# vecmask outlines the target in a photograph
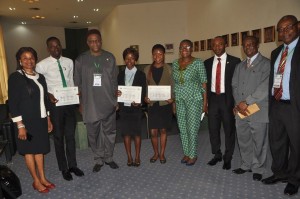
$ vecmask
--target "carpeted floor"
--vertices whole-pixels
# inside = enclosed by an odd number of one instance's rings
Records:
[[[85,176],[80,178],[73,175],[73,181],[65,181],[58,170],[52,140],[51,141],[52,151],[46,156],[45,165],[45,169],[49,180],[56,184],[56,188],[47,194],[41,194],[31,188],[32,180],[26,167],[22,156],[16,154],[13,158],[13,163],[8,166],[19,176],[22,185],[23,195],[19,198],[34,198],[38,199],[42,198],[65,199],[93,199],[97,198],[102,199],[158,199],[162,198],[171,199],[187,199],[191,198],[210,199],[252,199],[262,198],[267,199],[288,198],[283,193],[285,185],[281,183],[274,185],[264,185],[260,182],[256,182],[252,180],[252,173],[248,173],[240,175],[233,174],[231,170],[227,171],[222,169],[222,162],[213,167],[207,165],[207,162],[212,158],[209,140],[208,131],[202,128],[199,134],[198,161],[194,166],[189,167],[180,163],[183,154],[176,124],[171,130],[168,140],[166,153],[167,163],[163,165],[158,161],[155,163],[148,162],[153,153],[151,143],[149,139],[142,139],[141,166],[137,168],[126,166],[127,159],[124,148],[123,143],[117,143],[115,147],[114,160],[119,164],[120,168],[116,170],[110,169],[107,165],[103,167],[99,173],[93,173],[92,170],[94,164],[91,149],[77,150],[77,156],[78,166],[85,172]],[[240,160],[238,147],[236,147],[232,163],[232,169],[238,168],[240,164]],[[0,159],[0,164],[5,164],[5,159],[3,155]],[[271,175],[268,165],[268,172],[264,177]],[[299,194],[292,198],[300,198]],[[119,135],[117,140],[121,141]],[[143,136],[146,137],[145,131]]]

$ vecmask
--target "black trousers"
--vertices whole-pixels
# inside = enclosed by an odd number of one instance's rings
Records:
[[[235,144],[235,121],[233,111],[233,107],[226,105],[226,97],[224,93],[219,95],[211,93],[208,104],[208,123],[210,139],[211,144],[212,152],[217,157],[222,157],[222,153],[220,149],[221,145],[220,131],[222,122],[225,135],[225,151],[223,157],[224,162],[231,161],[234,150]]]
[[[289,182],[290,183],[299,186],[300,184],[300,112],[287,101],[277,101],[273,99],[272,104],[270,111],[270,126],[269,139],[270,147],[273,159],[272,166],[271,168],[274,174],[279,177],[287,177]]]
[[[50,113],[50,117],[53,124],[53,131],[54,141],[56,156],[60,172],[72,167],[76,167],[77,165],[76,157],[75,134],[76,122],[75,107],[74,105],[62,106],[57,107],[53,104],[51,104]]]

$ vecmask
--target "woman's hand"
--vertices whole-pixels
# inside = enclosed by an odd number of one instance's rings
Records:
[[[48,133],[51,133],[53,129],[53,127],[50,117],[47,117],[48,123]]]
[[[150,99],[147,97],[144,98],[145,103],[150,104],[151,100],[150,102]]]
[[[172,99],[167,99],[169,100],[164,100],[169,104],[171,104],[175,101]]]
[[[54,96],[53,94],[49,93],[48,92],[48,96],[49,98],[51,103],[56,104],[58,101]]]
[[[120,97],[122,94],[123,93],[119,90],[117,90],[116,95],[116,97]]]
[[[26,140],[27,138],[27,131],[25,127],[21,127],[23,128],[18,128],[18,139],[22,140]]]

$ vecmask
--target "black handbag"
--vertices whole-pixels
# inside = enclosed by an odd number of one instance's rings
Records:
[[[7,166],[1,165],[0,166],[0,187],[4,198],[16,198],[22,195],[22,193],[21,184],[19,179],[15,173],[9,168]]]

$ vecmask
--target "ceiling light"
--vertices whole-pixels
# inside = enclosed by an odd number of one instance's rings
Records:
[[[44,18],[46,17],[37,15],[32,17],[34,19],[46,19]]]
[[[22,25],[28,24],[25,22],[21,22]]]
[[[17,9],[13,7],[9,7],[9,10],[13,11]]]
[[[31,3],[39,2],[39,0],[23,0],[24,2]]]
[[[93,11],[98,12],[100,10],[98,8],[94,8]]]
[[[93,22],[89,21],[85,23],[90,24]]]
[[[77,0],[77,2],[83,2],[83,0]]]
[[[78,16],[74,15],[73,18],[78,18]]]

